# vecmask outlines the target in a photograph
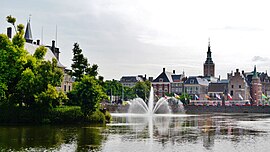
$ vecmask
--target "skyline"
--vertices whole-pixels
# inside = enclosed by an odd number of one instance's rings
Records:
[[[6,34],[6,28],[11,25],[6,22],[6,16],[11,15],[17,18],[17,24],[26,24],[31,13],[31,27],[34,40],[41,39],[41,32],[43,28],[43,44],[50,45],[52,40],[56,38],[56,25],[57,27],[57,45],[60,49],[60,61],[69,69],[72,62],[72,49],[75,42],[79,43],[84,55],[87,57],[90,64],[94,63],[99,65],[99,74],[105,77],[105,79],[119,79],[125,75],[146,75],[156,78],[162,71],[163,66],[168,71],[176,70],[176,73],[180,73],[184,70],[187,76],[199,75],[203,75],[203,64],[207,58],[206,54],[208,46],[208,38],[211,38],[211,46],[212,56],[216,69],[216,77],[220,76],[224,79],[228,73],[237,69],[249,72],[253,70],[255,64],[259,72],[269,71],[270,59],[270,47],[268,43],[270,35],[270,22],[266,20],[270,11],[267,7],[267,1],[260,1],[256,3],[252,3],[252,1],[221,1],[217,2],[212,0],[201,1],[197,0],[192,0],[187,2],[174,0],[167,1],[157,0],[141,0],[135,1],[115,0],[111,1],[99,0],[94,0],[88,1],[78,0],[75,4],[72,0],[62,1],[43,0],[37,3],[33,0],[22,1],[16,0],[3,0],[2,5],[0,23],[0,32]]]

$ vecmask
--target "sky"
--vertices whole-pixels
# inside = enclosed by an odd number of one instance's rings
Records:
[[[147,75],[155,78],[162,72],[163,67],[168,71],[176,70],[176,74],[184,71],[187,76],[203,75],[203,65],[207,56],[208,40],[210,37],[212,56],[216,70],[215,75],[225,79],[228,73],[237,69],[251,72],[256,64],[258,71],[265,72],[270,70],[270,21],[269,17],[270,11],[268,1],[258,0],[173,0],[58,0],[1,0],[0,19],[0,33],[6,33],[6,29],[9,25],[6,21],[6,16],[11,15],[17,18],[17,24],[23,23],[25,26],[30,15],[32,32],[34,40],[41,39],[42,43],[46,45],[50,45],[53,38],[57,40],[57,45],[60,49],[60,62],[69,69],[72,63],[72,50],[74,42],[78,42],[90,64],[98,64],[99,68],[99,74],[105,77],[106,80],[114,79],[118,80],[123,76]]]

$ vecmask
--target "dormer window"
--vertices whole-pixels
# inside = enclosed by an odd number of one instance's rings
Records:
[[[159,82],[163,82],[163,78],[159,78]]]
[[[191,82],[189,83],[194,84],[194,80],[193,79],[189,81]]]

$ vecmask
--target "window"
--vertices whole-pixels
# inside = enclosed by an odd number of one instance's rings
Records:
[[[233,91],[232,92],[231,90],[230,95],[233,96]]]
[[[234,85],[230,86],[233,88],[234,88]]]
[[[159,78],[159,82],[163,82],[163,79],[161,78]]]
[[[69,86],[69,91],[71,91],[71,86]]]
[[[194,84],[194,80],[193,79],[189,81],[191,82],[189,83]]]
[[[66,92],[66,85],[64,85],[64,92]]]
[[[239,88],[241,88],[241,85],[239,85]]]

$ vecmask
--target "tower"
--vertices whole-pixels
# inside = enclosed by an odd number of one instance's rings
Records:
[[[259,104],[257,103],[261,100],[262,96],[262,85],[259,77],[258,76],[256,69],[256,66],[254,66],[253,77],[252,75],[251,90],[251,95],[253,100],[255,104]]]
[[[25,34],[24,39],[25,37],[26,42],[31,43],[33,42],[33,39],[30,25],[30,17],[27,23]]]
[[[207,56],[206,60],[204,64],[204,76],[210,76],[214,77],[215,75],[215,65],[213,61],[212,62],[211,52],[212,54],[210,44],[210,38],[209,40],[208,47]]]

